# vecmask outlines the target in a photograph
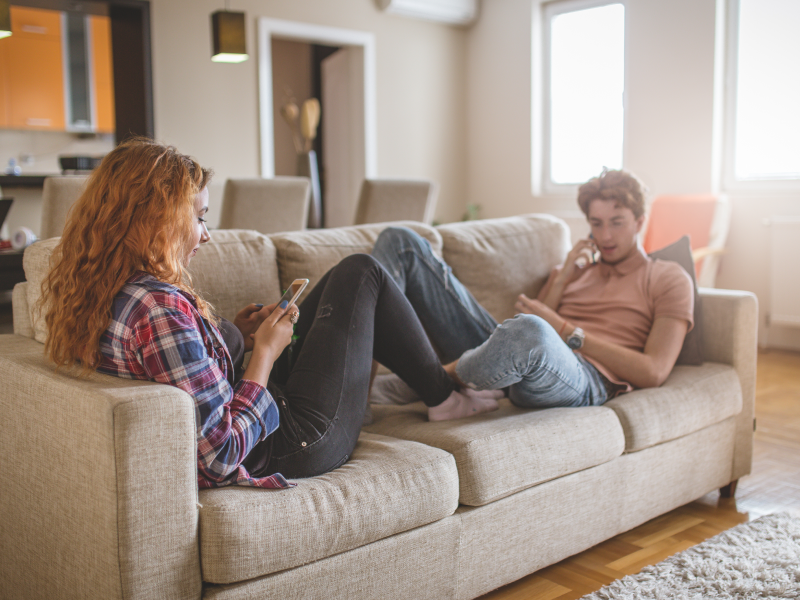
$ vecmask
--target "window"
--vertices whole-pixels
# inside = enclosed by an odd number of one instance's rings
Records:
[[[623,156],[624,86],[624,39],[625,9],[623,4],[588,0],[572,0],[544,5],[544,123],[543,180],[547,191],[571,191],[575,186],[599,174],[604,166],[616,170],[622,167]]]
[[[726,143],[725,170],[727,186],[762,185],[769,179],[778,184],[800,179],[800,79],[797,75],[797,59],[800,54],[800,38],[797,34],[797,26],[800,21],[800,2],[793,0],[729,0],[729,25],[726,96]]]

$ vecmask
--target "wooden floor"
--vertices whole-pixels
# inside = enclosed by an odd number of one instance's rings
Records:
[[[595,591],[614,580],[637,572],[645,566],[657,563],[674,554],[738,524],[773,512],[786,511],[800,516],[800,353],[766,351],[759,353],[756,398],[757,430],[755,436],[752,474],[740,480],[735,499],[723,499],[715,492],[583,552],[483,596],[479,600],[571,600]]]

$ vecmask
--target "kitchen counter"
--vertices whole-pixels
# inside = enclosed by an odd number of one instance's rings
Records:
[[[17,187],[42,188],[46,177],[61,175],[58,173],[52,173],[50,174],[24,175],[0,175],[0,187]]]

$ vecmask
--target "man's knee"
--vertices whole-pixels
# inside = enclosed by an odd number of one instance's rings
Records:
[[[408,228],[393,226],[383,230],[378,237],[372,253],[381,252],[397,253],[407,248],[418,248],[424,245],[424,240],[415,232]]]
[[[500,326],[499,329],[505,332],[506,335],[523,338],[542,339],[548,335],[553,330],[549,323],[540,317],[535,315],[525,314],[517,314],[516,316],[503,322]]]

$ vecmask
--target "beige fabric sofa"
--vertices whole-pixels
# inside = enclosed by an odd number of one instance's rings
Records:
[[[748,474],[751,462],[756,344],[756,298],[749,293],[702,289],[705,365],[698,367],[677,366],[663,387],[631,393],[599,407],[521,411],[505,401],[496,413],[454,422],[428,422],[422,405],[372,406],[373,422],[364,429],[351,460],[339,469],[280,492],[231,487],[197,492],[192,398],[176,388],[97,375],[81,380],[53,369],[42,356],[45,331],[34,306],[55,240],[44,240],[25,253],[26,282],[14,288],[14,335],[0,336],[2,446],[9,452],[0,476],[0,594],[4,598],[219,598],[470,599],[571,555]],[[316,280],[344,255],[369,251],[384,224],[263,236],[251,231],[216,231],[192,263],[196,284],[226,317],[251,301],[271,302],[295,276]],[[564,259],[569,239],[566,225],[550,216],[532,215],[434,227],[409,223],[440,251],[463,281],[498,319],[509,317],[517,293],[536,294],[552,266]]]

